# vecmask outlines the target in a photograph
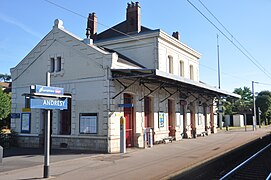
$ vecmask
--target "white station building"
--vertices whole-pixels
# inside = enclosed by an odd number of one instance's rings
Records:
[[[72,97],[68,102],[68,110],[52,110],[51,121],[51,148],[58,148],[81,149],[112,153],[120,152],[120,117],[126,117],[126,147],[136,147],[143,148],[148,145],[144,132],[152,129],[153,133],[152,138],[155,143],[168,139],[178,140],[204,134],[215,133],[217,128],[216,101],[219,97],[231,96],[238,98],[238,95],[209,86],[199,81],[199,60],[201,56],[197,51],[180,42],[180,36],[178,32],[174,32],[172,36],[159,29],[154,30],[141,26],[140,13],[141,8],[138,2],[130,3],[126,10],[126,20],[103,32],[97,34],[97,18],[95,13],[89,14],[87,25],[86,39],[81,39],[65,29],[61,20],[55,20],[53,28],[16,67],[11,69],[12,83],[12,114],[21,114],[11,119],[11,128],[19,133],[18,142],[20,146],[29,147],[42,147],[44,143],[44,123],[46,119],[45,109],[29,109],[29,101],[21,94],[28,93],[31,85],[46,85],[46,72],[51,72],[51,86],[64,88],[65,94]]]

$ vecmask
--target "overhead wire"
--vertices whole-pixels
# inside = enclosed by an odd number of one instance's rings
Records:
[[[246,58],[247,56],[247,59],[251,62],[261,71],[269,78],[271,79],[271,75],[267,74],[251,57],[247,54],[238,46],[226,35],[223,31],[219,28],[205,15],[189,0],[186,1],[201,14],[204,18],[218,30],[223,36],[237,48]]]
[[[233,35],[219,20],[207,7],[201,0],[198,0],[200,3],[211,15],[224,29],[231,37],[231,38],[235,40],[248,55],[255,61],[256,61],[261,68],[270,75],[270,74],[260,63],[245,47],[240,43],[241,42],[237,40]]]
[[[221,71],[221,73],[227,76],[231,77],[235,79],[239,79],[244,81],[251,82],[251,80],[246,79],[238,77],[239,76],[235,76],[231,74]],[[201,63],[200,62],[200,66],[202,66],[213,71],[216,71],[217,73],[217,69],[211,67],[203,64]]]
[[[43,0],[57,7],[67,11],[80,17],[86,19],[88,19],[89,18],[76,12],[60,5],[53,2],[49,0]],[[96,22],[96,23],[112,30],[126,36],[135,40],[141,41],[141,40],[135,37],[131,36],[130,35],[113,28],[99,22]],[[216,29],[220,31],[220,33],[224,35],[228,40],[230,40],[224,33],[203,14],[192,4],[190,4],[194,7],[212,24]],[[234,76],[230,74],[223,72],[222,73],[228,76],[242,80],[250,81],[250,80],[239,78],[241,77]],[[216,71],[216,69],[210,67],[202,64],[199,64],[205,67],[214,71]],[[221,24],[227,32],[231,35],[231,33]],[[265,83],[260,83],[259,81],[259,84],[263,84]],[[219,21],[218,19],[214,17],[218,21]],[[186,1],[190,2],[189,0]],[[93,21],[92,19],[89,20]],[[210,13],[212,14],[211,11]],[[232,40],[231,42],[233,43]],[[206,8],[207,10],[207,7]]]
[[[64,7],[49,0],[44,0],[44,1],[49,3],[55,6],[57,6],[57,7],[70,12],[76,15],[85,19],[91,20],[89,21],[95,21],[91,19],[88,19],[89,18],[76,12]],[[106,25],[96,21],[96,23],[105,27],[121,34],[135,40],[140,41],[141,41],[141,40],[135,37],[131,36],[128,34],[118,30],[114,28],[110,27]]]

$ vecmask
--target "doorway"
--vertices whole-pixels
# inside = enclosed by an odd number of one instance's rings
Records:
[[[124,110],[124,116],[126,120],[126,147],[134,147],[134,139],[135,129],[134,114],[133,99],[132,95],[125,93],[124,96],[124,105],[125,103]]]
[[[195,111],[195,104],[194,103],[190,103],[190,107],[191,121],[191,133],[193,138],[196,138],[196,126]]]
[[[145,123],[144,121],[145,128],[153,128],[153,122],[152,107],[152,99],[149,97],[144,97],[144,117]]]
[[[149,131],[147,130],[152,129],[152,142],[155,142],[154,135],[154,129],[153,112],[153,101],[151,97],[149,97],[145,96],[144,99],[144,125],[147,131],[147,138],[149,135]],[[148,137],[146,143],[149,144],[148,139]]]
[[[71,133],[71,98],[68,98],[68,108],[65,110],[61,110],[60,113],[60,134],[63,135],[70,135]],[[67,95],[66,93],[65,95]]]
[[[174,137],[175,137],[175,111],[174,100],[170,100],[169,98],[168,103],[168,124],[169,136]]]

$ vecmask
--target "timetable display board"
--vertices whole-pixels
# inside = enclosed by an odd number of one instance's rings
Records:
[[[80,134],[97,134],[97,129],[98,125],[97,127],[98,119],[98,113],[81,113],[80,116],[79,121],[80,119]]]

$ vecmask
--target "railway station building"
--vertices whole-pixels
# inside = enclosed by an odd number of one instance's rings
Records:
[[[131,2],[127,4],[126,19],[122,22],[100,33],[97,32],[97,17],[95,13],[89,14],[86,31],[86,39],[81,39],[64,28],[63,22],[59,19],[55,20],[52,30],[35,46],[17,66],[11,69],[12,83],[12,114],[16,115],[11,118],[11,128],[19,133],[18,142],[20,146],[29,147],[42,147],[44,143],[44,124],[46,120],[45,109],[29,109],[29,101],[21,94],[28,93],[31,85],[46,85],[46,71],[51,73],[51,86],[64,88],[65,94],[72,97],[68,102],[68,110],[52,110],[51,117],[51,144],[52,148],[82,149],[112,153],[120,152],[120,117],[126,117],[126,147],[135,147],[144,148],[147,144],[145,136],[150,129],[154,132],[152,136],[154,142],[157,143],[169,138],[177,141],[183,138],[191,138],[198,135],[216,133],[217,124],[216,105],[217,98],[230,96],[238,98],[238,95],[208,85],[199,81],[199,60],[201,56],[198,52],[181,42],[179,31],[170,35],[159,29],[150,29],[141,25],[140,4]]]

